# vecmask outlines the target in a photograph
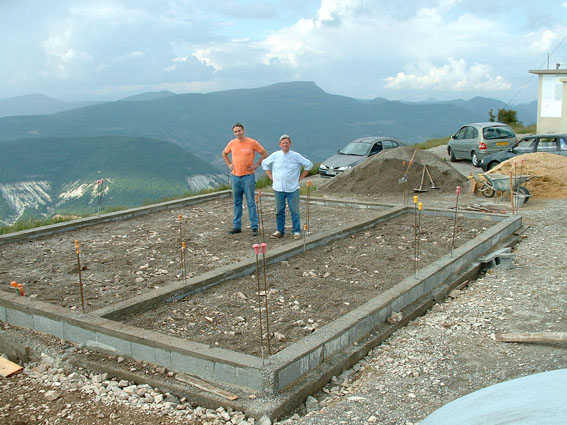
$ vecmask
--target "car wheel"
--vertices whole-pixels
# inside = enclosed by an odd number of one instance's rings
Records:
[[[476,152],[474,151],[472,151],[471,156],[471,161],[473,166],[476,167],[480,167],[481,160],[479,158]]]
[[[487,166],[487,171],[492,169],[498,165],[499,165],[499,162],[497,161],[494,161],[490,162]]]
[[[456,158],[454,154],[454,153],[451,148],[448,148],[448,154],[450,158],[451,163],[452,162],[456,162]]]

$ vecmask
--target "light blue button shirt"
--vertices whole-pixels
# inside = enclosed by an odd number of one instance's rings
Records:
[[[262,167],[265,171],[271,169],[273,178],[273,190],[281,192],[293,192],[300,188],[299,177],[301,173],[301,167],[307,170],[311,170],[313,163],[298,153],[290,150],[286,154],[281,150],[273,153],[263,160]]]

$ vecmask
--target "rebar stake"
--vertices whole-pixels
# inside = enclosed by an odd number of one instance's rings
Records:
[[[254,244],[253,247],[255,253],[256,261],[256,266],[257,288],[258,303],[259,315],[260,337],[261,341],[261,352],[262,362],[264,365],[264,342],[263,335],[262,316],[261,309],[262,311],[260,289],[259,260],[258,258],[260,246],[259,244]]]
[[[306,224],[304,224],[303,241],[303,250],[304,254],[306,250],[306,240],[308,229],[308,225]]]
[[[181,246],[182,244],[182,255],[181,259],[182,265],[182,272],[183,280],[186,280],[187,276],[186,267],[186,245],[185,241],[182,241]]]
[[[417,268],[419,267],[420,255],[420,244],[421,224],[421,213],[423,205],[420,201],[418,204],[418,224],[417,229],[418,227],[417,234],[417,253],[416,258]]]
[[[416,274],[417,270],[417,212],[418,196],[414,194],[413,198],[414,204],[414,275]]]
[[[450,253],[451,251],[451,256],[453,255],[453,251],[455,238],[456,230],[457,219],[458,205],[458,200],[461,189],[459,185],[456,188],[456,200],[455,209],[454,222],[452,240]]]
[[[306,216],[307,232],[310,228],[310,198],[311,186],[311,182],[309,179],[307,182],[307,199],[306,212]]]
[[[406,184],[404,181],[404,183],[402,186],[403,197],[404,201],[404,205],[407,206],[407,197],[406,188]],[[402,165],[404,170],[405,170],[406,162],[407,161],[403,160]]]
[[[520,171],[519,175],[521,179],[523,175],[523,169],[524,159],[521,159],[520,167]],[[524,196],[522,206],[526,201],[525,194],[523,193],[521,194]],[[518,185],[518,192],[519,192],[518,196],[520,196],[519,187]]]
[[[258,192],[258,198],[259,212],[261,227],[262,242],[265,243],[265,236],[264,225],[263,216],[262,197],[262,192],[260,189]]]
[[[96,183],[96,189],[97,207],[97,214],[100,214],[100,185],[101,183],[99,178]]]
[[[180,255],[181,253],[182,263],[183,261],[183,255],[184,253],[183,248],[183,244],[182,225],[182,215],[180,214],[178,215],[179,231],[179,239],[181,250]]]
[[[75,246],[77,258],[78,268],[79,282],[80,290],[80,294],[82,310],[83,314],[85,313],[84,301],[83,284],[81,271],[80,254],[79,241],[75,239]]]
[[[516,208],[516,213],[519,200],[519,184],[518,187],[513,187],[514,193],[514,204]],[[516,186],[518,180],[517,179],[518,174],[517,173],[517,161],[514,161],[513,168],[514,166],[514,173],[513,186]]]
[[[265,307],[266,319],[267,339],[268,353],[271,357],[270,329],[269,331],[269,320],[268,297],[268,292],[266,272],[266,258],[265,256],[267,244],[265,243],[260,244],[262,250],[263,262],[263,271],[264,285]]]
[[[99,179],[101,180],[97,180],[97,211],[100,215],[102,202],[103,189],[104,179]]]

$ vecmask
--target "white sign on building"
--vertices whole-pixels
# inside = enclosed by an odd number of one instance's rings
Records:
[[[560,76],[552,75],[543,75],[541,83],[541,117],[548,118],[561,118],[562,100],[562,84],[560,80]]]

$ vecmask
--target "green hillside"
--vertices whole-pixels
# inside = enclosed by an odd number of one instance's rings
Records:
[[[78,178],[82,180],[97,179],[104,175],[125,176],[131,177],[173,180],[183,179],[187,175],[218,172],[203,161],[174,144],[142,137],[88,137],[84,138],[38,138],[9,141],[0,141],[0,147],[4,158],[3,165],[0,169],[0,182],[18,181],[28,178],[39,179],[48,178],[55,182],[64,182]]]
[[[211,187],[224,182],[221,172],[173,143],[139,137],[88,137],[84,138],[40,138],[0,141],[0,148],[3,153],[3,165],[0,169],[0,189],[5,189],[0,201],[0,220],[15,213],[14,209],[18,201],[28,203],[24,215],[38,217],[53,213],[92,213],[98,207],[97,180],[104,179],[104,194],[101,198],[101,208],[121,206],[126,207],[136,206],[168,197],[179,197],[202,188],[203,178]],[[196,176],[200,176],[201,181],[187,182]]]

